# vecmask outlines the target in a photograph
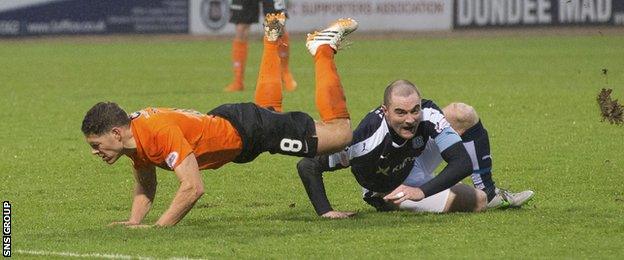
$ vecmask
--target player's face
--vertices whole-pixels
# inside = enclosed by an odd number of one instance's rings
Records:
[[[116,162],[122,154],[123,146],[119,132],[114,129],[107,133],[100,135],[89,135],[85,136],[87,142],[91,147],[91,153],[99,157],[108,164],[112,164]]]
[[[421,98],[415,93],[406,97],[396,96],[393,95],[390,100],[390,104],[387,106],[382,106],[387,121],[391,128],[401,137],[405,139],[410,139],[414,137],[416,130],[421,119]]]

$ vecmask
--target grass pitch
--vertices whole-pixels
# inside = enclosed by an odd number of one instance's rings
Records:
[[[0,42],[0,180],[0,199],[13,203],[12,242],[14,258],[66,258],[71,253],[81,257],[297,258],[402,258],[413,256],[432,258],[618,258],[624,256],[624,195],[622,180],[624,176],[624,127],[601,123],[595,96],[602,87],[614,88],[614,98],[624,99],[624,35],[595,34],[584,36],[503,36],[382,40],[356,38],[353,47],[337,54],[337,63],[355,124],[381,102],[383,90],[389,82],[402,77],[419,85],[424,96],[442,106],[455,100],[474,105],[490,133],[494,165],[494,178],[499,186],[516,190],[530,188],[537,192],[530,206],[517,210],[495,210],[480,214],[446,214],[377,213],[360,199],[360,189],[348,170],[325,174],[326,188],[335,209],[360,211],[356,218],[345,220],[328,220],[317,218],[295,171],[296,157],[264,155],[246,165],[229,164],[218,170],[203,172],[206,194],[178,226],[166,229],[132,230],[105,227],[109,222],[125,220],[129,214],[133,181],[128,158],[109,167],[91,155],[79,129],[83,115],[96,101],[116,101],[129,112],[148,106],[169,106],[207,111],[222,103],[252,101],[261,47],[259,40],[251,44],[246,76],[247,91],[227,94],[221,91],[230,79],[229,41],[120,41],[104,42],[48,41]],[[313,97],[314,75],[312,62],[300,39],[291,43],[291,67],[300,87],[295,93],[285,93],[285,110],[304,110],[316,116]],[[178,185],[174,174],[159,170],[158,195],[146,222],[153,223],[168,206]]]

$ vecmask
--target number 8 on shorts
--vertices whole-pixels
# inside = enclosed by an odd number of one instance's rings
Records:
[[[300,152],[303,147],[302,141],[285,138],[280,141],[280,149],[285,152],[293,152],[295,153]]]

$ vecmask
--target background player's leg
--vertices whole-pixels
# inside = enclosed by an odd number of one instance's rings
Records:
[[[244,74],[247,57],[248,47],[248,36],[250,24],[236,24],[236,34],[234,39],[232,43],[232,51],[231,55],[232,59],[232,69],[234,77],[232,82],[225,88],[225,91],[242,91],[244,88]]]
[[[255,103],[263,108],[272,107],[275,111],[282,112],[282,88],[281,69],[278,44],[279,42],[279,38],[273,39],[271,38],[278,37],[277,35],[270,37],[267,35],[264,36],[264,46],[256,88],[255,95]],[[281,14],[267,14],[265,21],[265,27],[270,26],[282,26],[282,28],[272,28],[276,30],[282,30],[285,17]],[[272,29],[265,29],[265,34],[269,34]],[[274,21],[278,19],[283,19],[280,21]],[[281,22],[281,24],[276,24]]]

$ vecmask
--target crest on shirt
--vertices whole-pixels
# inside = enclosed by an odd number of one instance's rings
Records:
[[[177,161],[179,156],[178,152],[175,151],[168,154],[165,161],[168,167],[173,170],[175,165]]]
[[[450,127],[450,125],[446,119],[444,118],[443,118],[435,124],[435,129],[437,133],[441,133],[445,128]]]
[[[424,141],[422,136],[418,136],[412,139],[412,148],[414,149],[418,149],[424,146]]]

